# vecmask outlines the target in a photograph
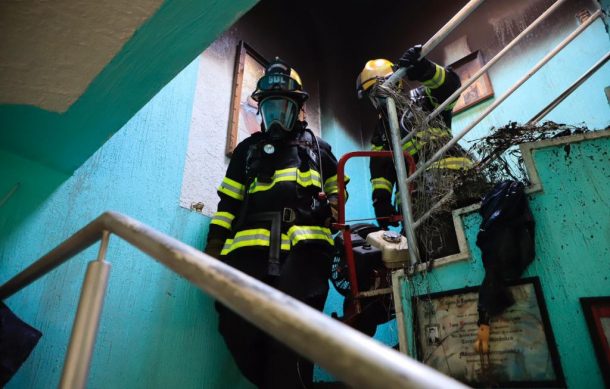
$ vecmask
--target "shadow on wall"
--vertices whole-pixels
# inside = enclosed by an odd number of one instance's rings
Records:
[[[17,230],[21,222],[27,219],[53,191],[69,178],[69,176],[37,163],[20,157],[0,149],[0,241],[12,231]]]

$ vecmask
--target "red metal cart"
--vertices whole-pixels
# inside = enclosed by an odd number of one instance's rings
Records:
[[[338,200],[338,221],[333,226],[342,232],[347,266],[352,300],[354,301],[356,314],[361,313],[361,307],[359,301],[362,297],[358,286],[356,265],[354,258],[350,229],[350,225],[346,224],[345,215],[345,192],[339,189]],[[387,158],[392,158],[394,152],[388,151],[355,151],[343,155],[338,162],[337,171],[338,188],[345,188],[345,177],[344,170],[346,162],[350,159],[354,157]],[[416,169],[415,161],[411,155],[405,152],[405,156],[410,174]],[[391,221],[398,221],[402,220],[402,215],[395,215],[385,218]],[[412,185],[408,189],[412,191]]]

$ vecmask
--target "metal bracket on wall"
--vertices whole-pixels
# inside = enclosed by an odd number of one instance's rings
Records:
[[[0,207],[1,207],[13,196],[16,191],[20,188],[21,184],[22,183],[18,182],[0,199]]]

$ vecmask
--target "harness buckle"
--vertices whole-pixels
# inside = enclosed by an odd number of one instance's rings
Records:
[[[296,212],[291,208],[287,207],[283,209],[282,214],[282,221],[286,223],[294,223],[296,219]]]

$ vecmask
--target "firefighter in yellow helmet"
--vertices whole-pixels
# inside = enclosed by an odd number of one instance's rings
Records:
[[[458,75],[451,69],[440,66],[421,56],[421,46],[414,46],[406,51],[400,59],[398,66],[406,68],[406,75],[408,80],[421,82],[421,86],[408,92],[410,100],[429,114],[461,86]],[[388,120],[384,105],[370,94],[376,84],[384,82],[394,71],[396,65],[385,59],[375,59],[367,62],[357,79],[357,90],[359,98],[369,98],[377,110],[378,116],[378,124],[372,139],[372,150],[391,150]],[[371,158],[370,163],[371,181],[373,189],[372,197],[376,218],[396,214],[396,206],[392,202],[392,196],[396,182],[396,175],[392,160],[388,158]],[[438,227],[435,232],[426,236],[418,236],[420,251],[423,260],[436,258],[458,252],[459,251],[450,213],[445,213],[437,216]],[[408,152],[418,162],[419,153],[428,143],[438,145],[450,140],[453,134],[450,133],[453,103],[440,114],[446,128],[429,128],[418,132],[417,136],[403,145],[403,150]],[[449,172],[471,167],[472,162],[460,146],[456,146],[448,152],[446,157],[433,165],[433,169],[444,169]],[[412,129],[412,123],[401,121],[401,137],[406,136]],[[390,225],[399,225],[385,220],[379,220],[380,227],[386,228]],[[425,196],[425,192],[414,195],[414,201],[417,201],[417,196]]]
[[[238,144],[234,151],[225,176],[218,189],[220,200],[217,211],[211,222],[205,252],[242,271],[321,311],[327,296],[334,242],[329,228],[339,189],[337,181],[337,162],[328,144],[314,135],[299,115],[308,96],[297,73],[277,57],[267,68],[251,97],[257,102],[262,121],[261,130]],[[312,381],[313,366],[218,302],[216,306],[219,316],[219,330],[242,373],[255,385],[266,388],[295,388]]]

